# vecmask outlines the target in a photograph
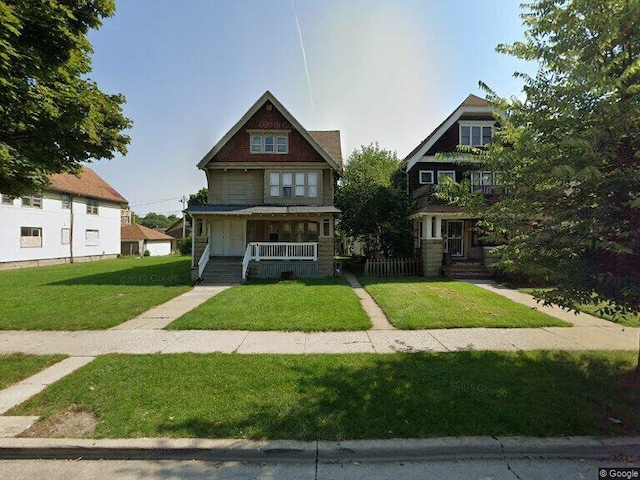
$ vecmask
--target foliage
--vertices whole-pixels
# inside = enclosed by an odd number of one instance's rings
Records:
[[[376,144],[362,146],[360,150],[354,150],[346,164],[343,181],[338,187],[336,195],[336,205],[342,212],[339,227],[343,234],[364,241],[365,251],[369,256],[382,250],[385,256],[406,256],[412,254],[412,228],[407,218],[411,208],[411,203],[405,192],[404,179],[399,172],[399,162],[395,153],[381,148]]]
[[[136,220],[136,223],[138,223],[149,228],[166,228],[170,226],[178,220],[177,216],[173,214],[169,215],[168,217],[162,214],[158,214],[153,212],[149,212],[143,217],[135,216]]]
[[[192,252],[192,239],[191,235],[189,235],[179,240],[181,241],[179,241],[178,249],[181,254],[182,255],[186,256],[190,256]]]
[[[606,314],[638,311],[640,306],[640,3],[636,0],[576,0],[569,3],[550,0],[539,0],[524,7],[529,9],[522,17],[527,28],[525,41],[497,47],[499,51],[521,59],[538,61],[539,69],[535,76],[518,74],[523,80],[526,99],[502,99],[485,87],[499,114],[498,120],[502,126],[488,150],[481,157],[483,169],[506,172],[502,178],[507,195],[483,212],[485,226],[494,239],[509,239],[499,250],[502,258],[499,266],[506,271],[544,279],[556,287],[540,294],[544,300],[574,309],[582,304],[605,305]]]
[[[144,257],[149,257],[150,255],[150,251],[147,249],[146,248],[143,254]]]
[[[77,172],[82,163],[103,158],[113,158],[116,151],[124,155],[130,138],[121,131],[131,127],[131,121],[123,115],[122,106],[125,100],[122,95],[109,95],[102,92],[96,83],[86,77],[91,71],[92,48],[87,38],[88,30],[101,27],[102,19],[114,15],[115,5],[114,0],[66,0],[44,2],[35,0],[12,1],[0,0],[0,191],[11,196],[18,196],[47,188],[47,174],[63,172]]]
[[[188,195],[190,196],[187,203],[188,207],[204,205],[208,204],[208,188],[201,188],[197,193]],[[187,214],[187,221],[191,222],[191,216]]]

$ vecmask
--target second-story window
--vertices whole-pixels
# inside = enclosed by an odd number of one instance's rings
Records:
[[[87,198],[87,204],[86,202],[87,208],[87,214],[98,215],[98,201],[94,199]]]
[[[493,130],[492,122],[461,122],[460,127],[459,144],[461,145],[479,147],[484,146],[490,143],[492,138]]]
[[[435,183],[434,182],[434,174],[433,170],[420,170],[419,173],[419,184],[423,185],[427,185]]]
[[[288,136],[284,134],[251,134],[251,153],[258,154],[262,153],[275,154],[288,154]]]
[[[314,171],[298,171],[294,172],[269,172],[269,197],[281,197],[288,198],[292,197],[305,198],[318,198],[318,192],[319,173]]]
[[[33,195],[22,196],[22,206],[24,207],[37,208],[42,208],[42,196],[39,194],[31,194]]]
[[[472,191],[480,191],[485,194],[496,193],[500,193],[502,190],[502,172],[484,171],[473,171],[470,176],[471,182],[471,187]]]
[[[65,209],[70,209],[71,205],[71,198],[69,194],[63,194],[61,198],[62,208]]]

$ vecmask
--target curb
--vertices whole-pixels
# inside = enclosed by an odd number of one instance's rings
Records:
[[[76,439],[46,439],[12,438],[0,439],[0,459],[65,459],[144,460],[185,460],[310,462],[335,462],[355,460],[364,460],[381,462],[388,461],[437,459],[490,458],[577,458],[610,459],[625,457],[639,459],[640,437],[605,438],[589,437],[536,438],[526,437],[444,437],[424,439],[357,440],[341,442],[291,441],[286,440],[270,441],[151,438],[106,440]]]

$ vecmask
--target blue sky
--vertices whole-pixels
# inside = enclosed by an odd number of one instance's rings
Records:
[[[519,95],[522,83],[512,77],[513,72],[532,68],[494,51],[496,45],[522,39],[519,0],[392,0],[198,0],[120,0],[115,17],[106,20],[102,28],[89,34],[94,48],[92,78],[108,93],[123,93],[127,99],[125,114],[134,120],[128,156],[94,163],[92,167],[127,199],[136,213],[158,212],[179,214],[181,206],[176,199],[206,186],[205,174],[195,165],[266,90],[270,90],[308,130],[341,129],[343,154],[346,159],[353,149],[376,141],[402,158],[471,93],[482,95],[477,82],[482,80],[502,95]],[[298,18],[302,39],[300,43],[294,10]],[[303,62],[303,45],[308,69]]]

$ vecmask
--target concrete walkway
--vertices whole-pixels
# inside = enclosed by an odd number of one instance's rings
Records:
[[[353,289],[356,295],[359,299],[362,307],[365,312],[369,317],[372,324],[372,330],[393,330],[395,328],[388,320],[384,313],[371,296],[364,288],[356,278],[355,276],[348,272],[344,272],[344,277],[349,283]]]

